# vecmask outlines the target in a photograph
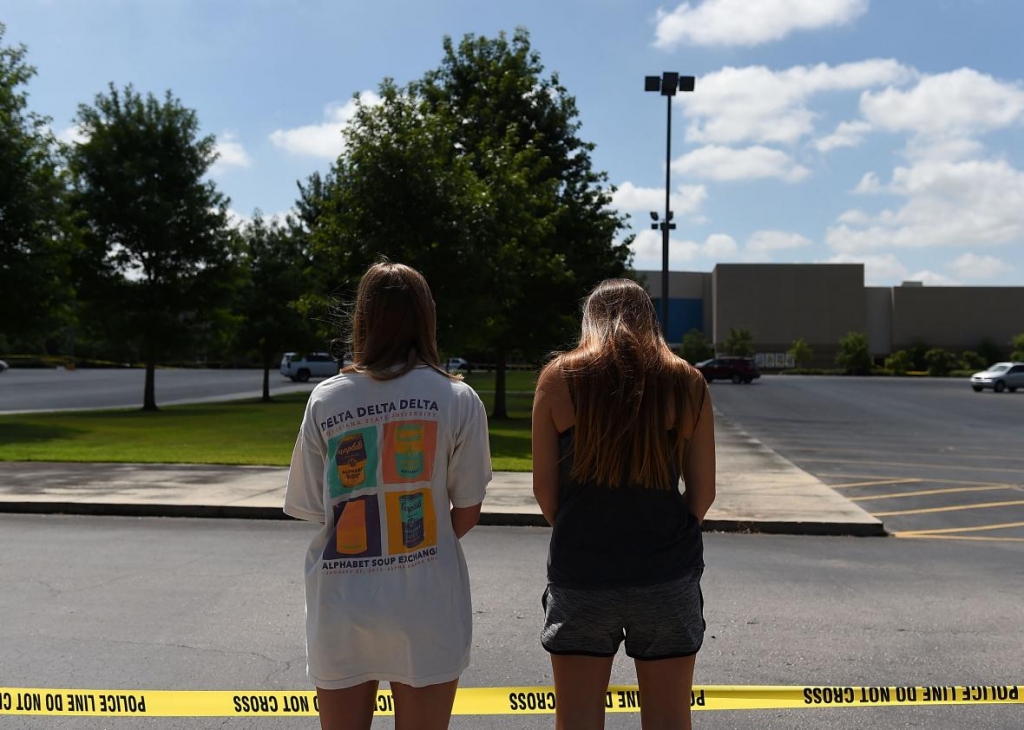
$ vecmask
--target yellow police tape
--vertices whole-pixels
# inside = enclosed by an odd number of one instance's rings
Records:
[[[314,691],[169,691],[14,688],[0,687],[0,715],[120,716],[185,717],[298,716],[315,715],[318,709]],[[747,686],[705,685],[692,688],[690,703],[693,710],[746,710],[972,704],[1020,704],[1024,686],[1014,685],[877,687],[873,686]],[[504,687],[500,688],[462,688],[458,690],[453,711],[455,715],[553,714],[555,697],[552,687]],[[605,702],[607,712],[638,712],[640,704],[637,686],[613,686],[608,689]],[[376,703],[378,714],[393,715],[394,705],[391,691],[379,691]]]

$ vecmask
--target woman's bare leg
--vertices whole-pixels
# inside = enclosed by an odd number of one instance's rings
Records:
[[[614,657],[600,657],[557,655],[552,654],[551,659],[554,677],[556,700],[556,730],[603,730],[605,719],[605,698]]]
[[[391,686],[395,707],[395,730],[447,730],[449,724],[458,684],[457,679],[450,682],[417,688],[392,681]]]
[[[378,686],[378,681],[369,681],[353,687],[335,690],[317,689],[317,699],[322,730],[369,730],[373,717]]]
[[[641,709],[641,727],[645,730],[691,730],[690,699],[694,672],[695,656],[685,657],[650,661],[636,660],[635,663],[639,685]]]

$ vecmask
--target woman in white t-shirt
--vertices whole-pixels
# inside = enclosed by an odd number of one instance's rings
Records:
[[[316,687],[322,729],[369,729],[377,703],[378,682],[390,681],[398,728],[415,727],[424,730],[448,727],[459,676],[469,663],[472,613],[467,565],[458,540],[476,524],[491,473],[486,414],[476,391],[442,370],[436,342],[435,306],[426,280],[411,267],[384,261],[371,266],[359,284],[353,319],[353,364],[317,386],[310,396],[292,458],[284,509],[288,515],[324,525],[312,540],[305,561],[307,673]]]

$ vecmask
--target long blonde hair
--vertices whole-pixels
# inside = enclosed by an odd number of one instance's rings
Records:
[[[612,487],[625,484],[660,489],[674,489],[682,469],[685,440],[681,426],[686,397],[685,363],[669,349],[661,333],[651,298],[641,286],[630,280],[614,279],[601,282],[584,301],[581,338],[576,348],[559,356],[555,362],[561,370],[572,393],[575,418],[572,479]]]
[[[453,377],[441,368],[436,338],[436,309],[430,289],[424,277],[411,267],[382,258],[370,267],[360,280],[352,317],[352,343],[353,363],[344,368],[343,372],[366,372],[379,381],[401,377],[422,362],[447,377]]]

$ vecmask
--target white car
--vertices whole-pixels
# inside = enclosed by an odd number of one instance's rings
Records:
[[[293,381],[306,382],[311,378],[318,378],[331,377],[339,373],[339,365],[329,353],[323,352],[318,352],[301,355],[294,352],[288,352],[283,355],[280,366],[280,373]]]
[[[984,389],[989,388],[998,393],[1005,391],[1015,392],[1019,388],[1024,388],[1024,363],[1018,362],[1000,362],[991,366],[985,371],[977,373],[971,376],[971,386],[975,392],[980,392]]]
[[[9,369],[9,365],[4,361],[0,359],[0,373],[4,372],[5,370]]]
[[[448,372],[456,372],[461,370],[471,372],[472,368],[471,364],[463,358],[459,357],[454,357],[448,359],[445,363],[445,370]]]

